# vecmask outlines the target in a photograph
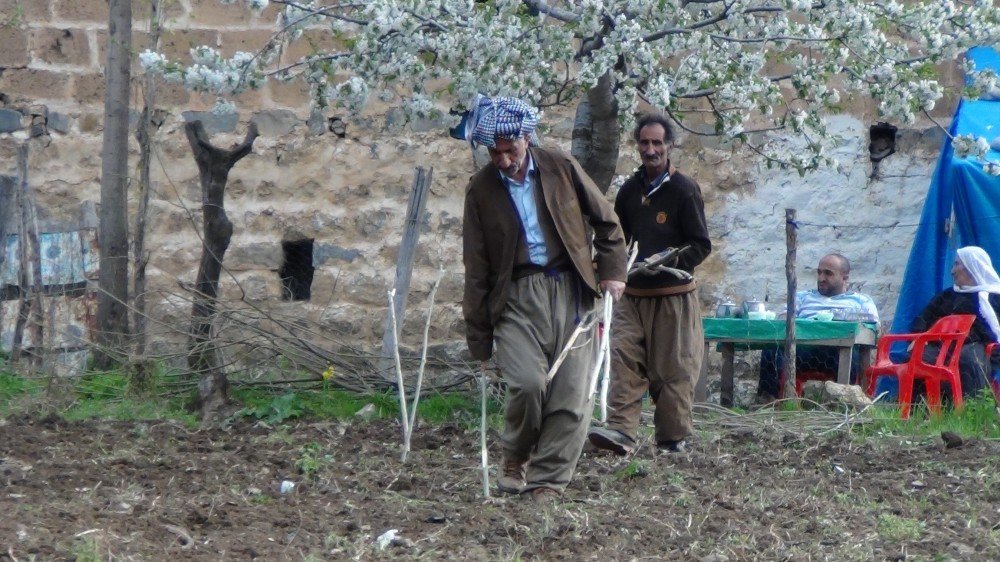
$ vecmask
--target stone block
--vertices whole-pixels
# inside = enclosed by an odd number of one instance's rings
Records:
[[[63,64],[81,66],[91,66],[92,62],[88,35],[86,30],[78,28],[57,29],[53,28],[37,28],[30,31],[30,46],[34,59],[49,64]]]
[[[390,226],[390,222],[396,214],[387,209],[380,209],[362,212],[355,217],[355,224],[357,231],[363,236],[367,238],[377,238],[382,237],[385,233],[386,228]]]
[[[274,105],[287,108],[305,108],[309,107],[311,103],[309,86],[298,79],[288,83],[284,83],[276,80],[270,80],[267,86],[270,99]]]
[[[254,111],[264,109],[269,105],[264,102],[264,97],[263,90],[246,90],[235,96],[227,96],[236,106],[241,111]],[[214,107],[217,98],[200,95],[199,97],[204,101],[207,108]]]
[[[283,109],[261,111],[257,113],[252,117],[252,122],[257,124],[259,132],[262,136],[281,136],[292,132],[301,121],[292,111]]]
[[[232,298],[240,299],[244,298],[249,301],[254,302],[264,302],[279,299],[281,294],[281,286],[280,281],[275,274],[264,274],[258,272],[254,273],[247,273],[235,276],[239,286],[233,286],[231,291],[227,291],[228,295]],[[228,254],[225,261],[229,261]]]
[[[9,109],[0,109],[0,133],[10,133],[21,129],[23,115],[17,111]]]
[[[192,122],[198,120],[203,122],[206,132],[210,135],[218,133],[228,133],[234,131],[239,121],[239,116],[235,113],[221,115],[208,111],[186,111],[181,114],[185,122]]]
[[[213,47],[218,46],[218,32],[214,30],[200,29],[173,29],[163,32],[160,43],[160,52],[170,60],[187,64],[191,62],[190,50],[195,47],[206,45]]]
[[[26,67],[29,61],[27,36],[25,31],[12,26],[4,26],[0,28],[0,67]]]
[[[268,243],[259,242],[244,244],[233,244],[229,249],[225,257],[226,267],[235,271],[266,270],[278,270],[283,262],[283,254],[282,245],[277,241]]]
[[[941,146],[945,138],[945,132],[939,127],[931,127],[926,129],[901,129],[897,131],[896,138],[896,152],[902,154],[911,154],[916,151],[925,151],[935,153],[940,152]]]
[[[103,68],[106,64],[107,55],[108,31],[101,29],[93,31],[96,35],[97,51],[95,61],[98,66]],[[140,53],[150,48],[150,38],[149,34],[143,31],[133,29],[131,40],[131,52]],[[133,77],[139,77],[137,70],[139,69],[138,56],[131,57],[131,66]]]
[[[89,113],[79,116],[79,124],[80,132],[87,133],[94,133],[102,129],[102,114]]]
[[[327,123],[326,118],[323,113],[319,108],[313,108],[306,123],[310,134],[318,136],[324,134],[327,129]]]
[[[41,23],[49,21],[51,17],[51,0],[0,0],[0,21],[16,23],[24,22],[35,23]]]
[[[354,339],[367,338],[373,336],[372,322],[368,315],[369,311],[365,307],[339,304],[323,308],[318,321],[322,328],[335,334],[335,339],[344,339],[348,337]],[[314,296],[314,300],[321,300]]]
[[[107,24],[109,16],[108,4],[107,0],[55,0],[55,17],[60,20],[79,22],[93,22]]]
[[[270,37],[271,30],[247,29],[249,30],[231,31],[220,31],[220,49],[224,57],[231,57],[238,51],[254,53],[258,52],[265,44]]]
[[[70,131],[71,123],[70,117],[64,114],[57,112],[50,112],[47,117],[47,126],[50,130],[64,134],[68,133]]]
[[[104,103],[105,89],[106,82],[103,74],[85,74],[73,76],[72,95],[73,99],[78,103],[85,105],[99,105]]]
[[[446,132],[449,127],[444,117],[434,118],[435,119],[425,118],[417,118],[412,120],[409,124],[410,130],[416,133],[437,132]]]
[[[325,244],[319,243],[314,245],[313,258],[313,262],[314,266],[322,266],[334,261],[350,263],[361,255],[361,250],[350,248],[345,248],[335,244]]]
[[[189,14],[190,25],[198,27],[205,26],[229,26],[248,27],[252,26],[253,12],[243,3],[224,4],[216,0],[190,0],[191,10]]]
[[[68,81],[65,74],[41,69],[9,69],[0,76],[0,91],[14,98],[20,97],[32,101],[43,99],[66,99],[68,95]]]
[[[156,84],[156,99],[157,105],[178,107],[187,105],[191,94],[186,90],[182,84],[176,83],[169,83],[159,80]]]

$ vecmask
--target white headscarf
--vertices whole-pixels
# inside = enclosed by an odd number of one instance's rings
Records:
[[[954,285],[954,291],[964,293],[978,293],[979,311],[980,316],[985,319],[993,333],[995,339],[1000,340],[1000,324],[993,308],[989,301],[989,293],[1000,294],[1000,278],[992,265],[990,257],[982,248],[974,246],[967,246],[957,249],[958,258],[975,282],[974,286],[964,286]]]

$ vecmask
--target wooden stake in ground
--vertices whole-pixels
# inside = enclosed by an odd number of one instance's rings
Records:
[[[795,268],[797,253],[796,210],[789,208],[785,210],[786,232],[786,261],[785,265],[787,284],[786,329],[784,362],[784,387],[781,392],[785,398],[797,397],[796,390],[796,348],[795,329],[797,278]]]
[[[409,438],[410,432],[409,421],[405,391],[405,385],[401,365],[401,361],[398,346],[398,339],[394,338],[397,343],[392,349],[395,365],[397,377],[397,388],[400,410],[400,418],[402,430],[403,444],[401,456],[401,462],[405,462],[409,449]],[[388,291],[390,326],[393,332],[397,333],[397,324],[395,312],[395,289]]]
[[[203,249],[196,281],[192,310],[192,325],[189,340],[188,362],[190,370],[200,376],[198,397],[196,403],[203,419],[207,419],[228,400],[228,381],[217,356],[217,351],[210,341],[223,258],[232,237],[233,226],[226,214],[224,206],[225,192],[229,172],[236,163],[250,153],[258,132],[256,124],[251,122],[244,140],[231,150],[220,149],[212,145],[201,121],[186,122],[185,131],[199,169],[202,190],[203,234]]]
[[[32,276],[28,271],[34,271],[34,267],[28,268],[36,263],[38,235],[31,236],[33,222],[32,217],[32,207],[27,176],[28,162],[28,144],[23,142],[18,149],[19,185],[15,191],[18,209],[18,241],[19,249],[18,284],[20,300],[13,336],[11,359],[15,362],[19,361],[23,353],[23,336],[32,308],[40,306],[40,297],[36,299],[35,288],[41,286],[41,279],[32,280]],[[40,350],[41,342],[36,339],[33,344]]]
[[[481,367],[479,373],[481,396],[481,418],[480,431],[481,463],[483,494],[484,498],[489,498],[490,494],[489,467],[487,441],[487,405],[488,395],[487,372],[485,368]]]
[[[439,270],[438,276],[432,287],[428,300],[429,301],[423,337],[421,361],[418,370],[414,393],[413,401],[410,410],[410,417],[409,426],[410,432],[407,444],[407,451],[409,448],[409,439],[416,424],[417,410],[422,389],[424,372],[426,367],[427,355],[429,344],[429,330],[431,325],[433,313],[433,308],[437,292],[445,272],[443,268]]]

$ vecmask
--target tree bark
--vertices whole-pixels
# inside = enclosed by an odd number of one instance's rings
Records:
[[[145,239],[150,187],[150,161],[152,137],[156,128],[152,119],[152,113],[155,107],[156,81],[154,75],[148,75],[144,82],[144,106],[136,132],[140,151],[138,208],[136,213],[133,234],[133,315],[133,326],[135,337],[135,352],[138,360],[145,354],[146,335],[146,268],[149,257],[145,247]],[[154,51],[158,50],[160,30],[159,17],[159,0],[152,0],[150,22],[150,48]],[[137,373],[143,376],[141,368]]]
[[[128,154],[128,127],[132,12],[130,0],[109,0],[109,20],[106,67],[106,84],[102,160],[100,221],[98,230],[100,265],[96,339],[98,344],[94,357],[96,367],[106,369],[120,359],[129,336],[127,307],[128,289],[127,176]]]
[[[572,147],[572,153],[601,190],[606,193],[615,175],[621,139],[621,134],[618,122],[618,105],[615,99],[610,76],[606,73],[580,103],[577,108],[574,124]]]
[[[251,123],[243,142],[231,150],[220,149],[212,145],[201,121],[196,121],[185,124],[185,131],[199,169],[203,204],[203,250],[196,280],[188,358],[189,369],[200,376],[199,391],[195,404],[203,420],[207,420],[228,401],[228,381],[215,349],[211,343],[211,332],[217,307],[218,286],[222,268],[222,263],[233,233],[233,226],[226,214],[224,206],[225,189],[230,169],[241,159],[250,153],[258,132],[256,124]]]

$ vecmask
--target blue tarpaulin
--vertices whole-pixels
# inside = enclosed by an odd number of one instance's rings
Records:
[[[982,247],[991,255],[995,266],[1000,264],[1000,177],[988,175],[982,168],[983,161],[955,157],[950,139],[945,142],[928,192],[903,279],[891,333],[909,333],[913,321],[933,295],[952,285],[950,270],[958,247],[973,245]],[[971,134],[992,141],[1000,136],[1000,101],[976,100],[962,100],[957,108],[950,130],[952,136]],[[992,49],[980,47],[969,51],[967,57],[974,62],[976,70],[993,69],[1000,73],[1000,53]],[[992,149],[985,158],[992,161],[1000,161],[1000,153]]]

